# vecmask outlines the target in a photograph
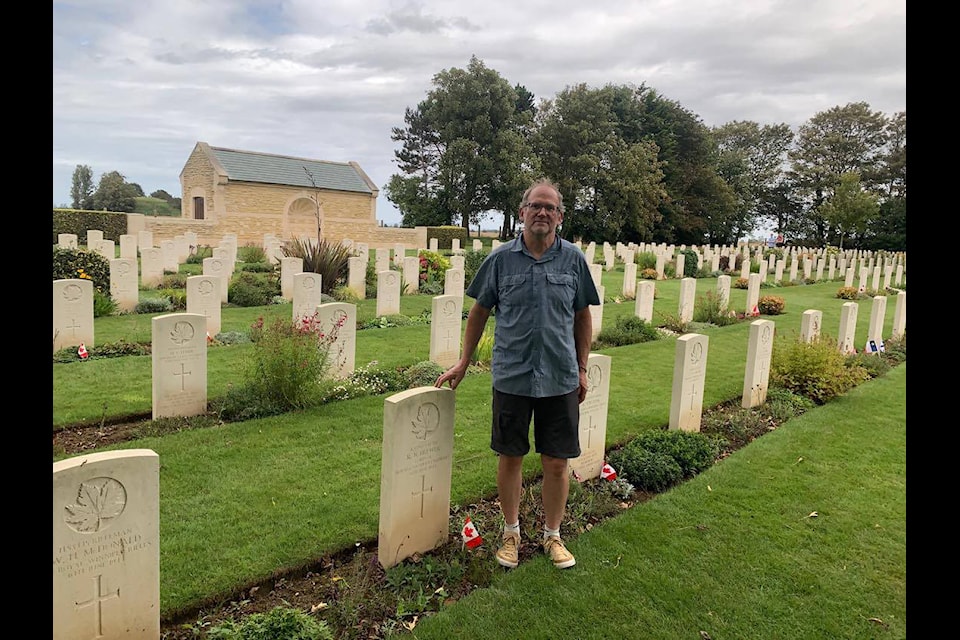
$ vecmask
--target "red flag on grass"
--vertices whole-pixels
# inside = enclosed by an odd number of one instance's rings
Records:
[[[83,343],[82,342],[79,346],[78,351],[77,350],[78,356],[82,359],[87,359],[89,354]]]
[[[605,462],[601,470],[601,478],[611,481],[615,480],[617,478],[617,474],[614,468],[609,464]]]
[[[464,544],[469,548],[474,548],[482,544],[483,540],[478,531],[473,524],[469,516],[466,519],[461,533]]]

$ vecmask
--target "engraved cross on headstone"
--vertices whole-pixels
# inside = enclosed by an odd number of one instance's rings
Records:
[[[598,425],[593,424],[593,415],[589,415],[589,422],[587,427],[585,427],[588,437],[587,448],[589,449],[591,447],[592,433],[594,430],[598,429]]]
[[[185,391],[185,375],[192,375],[192,371],[185,371],[185,366],[183,362],[180,363],[181,371],[179,372],[174,372],[173,375],[180,376],[181,384],[181,391]]]
[[[428,489],[425,485],[425,475],[421,475],[421,490],[413,492],[412,495],[414,497],[420,496],[421,500],[420,514],[421,520],[424,516],[425,493],[434,491],[432,485]]]
[[[87,601],[75,603],[77,609],[83,609],[89,606],[95,606],[95,632],[92,638],[99,638],[103,636],[102,621],[102,603],[107,600],[120,597],[120,589],[106,593],[103,592],[102,583],[102,575],[97,575],[94,579],[95,593],[96,595]]]

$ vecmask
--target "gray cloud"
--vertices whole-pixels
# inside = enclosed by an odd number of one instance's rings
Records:
[[[197,140],[220,146],[339,161],[357,160],[381,188],[396,171],[390,128],[403,125],[404,108],[416,106],[432,88],[432,77],[443,69],[465,68],[473,54],[512,84],[522,84],[539,98],[550,98],[571,85],[646,84],[714,126],[737,119],[799,126],[821,111],[860,100],[889,115],[906,108],[906,18],[903,0],[813,0],[801,3],[784,0],[744,0],[736,4],[704,0],[640,0],[586,5],[570,0],[516,2],[495,0],[475,5],[428,0],[421,2],[313,0],[173,0],[126,3],[115,0],[92,0],[81,9],[54,3],[53,64],[53,205],[68,204],[72,172],[78,163],[92,167],[95,177],[115,169],[148,192],[162,189],[179,196],[179,173]],[[391,225],[401,217],[382,195],[377,215]]]

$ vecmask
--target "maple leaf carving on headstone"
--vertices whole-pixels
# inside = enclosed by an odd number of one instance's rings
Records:
[[[75,530],[81,532],[96,532],[101,530],[122,513],[126,504],[126,492],[122,484],[111,478],[97,478],[80,484],[76,503],[65,506],[65,522]]]
[[[418,439],[425,440],[427,436],[437,429],[440,421],[439,409],[434,403],[424,403],[418,408],[415,420],[411,421],[413,427],[412,431]]]

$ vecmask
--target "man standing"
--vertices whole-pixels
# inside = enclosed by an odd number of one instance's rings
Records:
[[[579,406],[587,394],[586,366],[592,339],[592,322],[589,306],[601,303],[582,250],[555,233],[563,218],[562,196],[554,184],[544,179],[533,184],[523,195],[517,218],[524,224],[521,236],[498,247],[484,260],[465,293],[476,300],[468,315],[460,361],[438,377],[436,387],[446,382],[454,391],[463,379],[491,312],[496,309],[492,370],[492,421],[491,448],[498,454],[497,485],[504,523],[503,542],[496,555],[499,565],[511,568],[518,566],[520,537],[519,508],[522,489],[522,460],[530,450],[529,427],[533,419],[535,449],[540,455],[543,472],[542,503],[545,516],[542,545],[556,568],[575,566],[575,558],[566,548],[559,534],[569,491],[568,460],[579,456]]]

